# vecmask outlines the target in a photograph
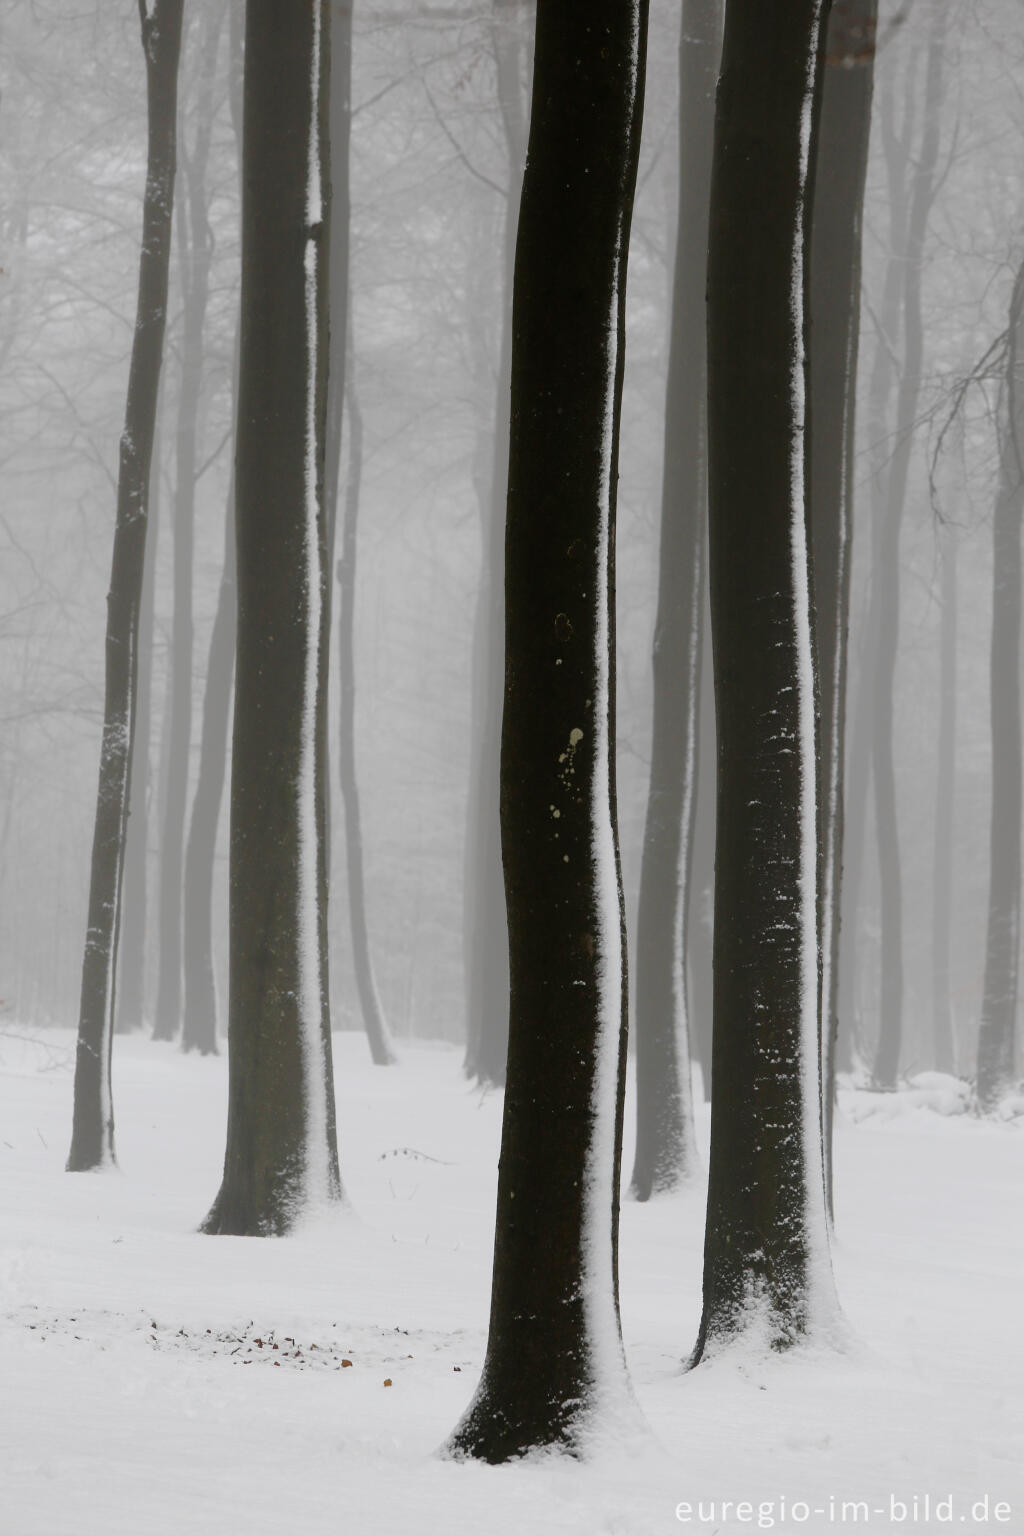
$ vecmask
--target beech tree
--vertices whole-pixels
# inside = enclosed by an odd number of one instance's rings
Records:
[[[702,1321],[693,1361],[747,1332],[780,1349],[821,1326],[835,1306],[825,1209],[821,1144],[818,769],[808,531],[806,428],[809,200],[816,130],[813,109],[819,86],[819,30],[828,13],[819,0],[795,0],[783,9],[754,0],[728,0],[715,124],[708,269],[709,501],[711,603],[719,750],[715,889],[713,1091]]]
[[[658,605],[653,648],[654,707],[650,779],[637,920],[635,1042],[636,1046],[637,1142],[631,1189],[639,1200],[676,1186],[693,1173],[696,1163],[690,1073],[686,950],[696,798],[698,709],[704,610],[706,522],[705,295],[707,256],[707,211],[721,17],[720,0],[686,0],[681,10],[679,56],[679,209],[666,406]]]
[[[107,617],[104,713],[76,1058],[72,1138],[67,1171],[85,1171],[115,1162],[114,1125],[110,1075],[121,901],[137,699],[139,615],[143,588],[150,474],[165,331],[176,156],[176,111],[183,0],[138,0],[147,83],[147,165],[137,307],[119,463],[116,518]]]
[[[626,1392],[617,1299],[617,1231],[625,1043],[626,970],[614,799],[614,532],[628,240],[639,147],[647,9],[642,0],[538,0],[531,125],[518,231],[513,301],[512,398],[506,538],[505,686],[501,757],[501,832],[510,943],[510,1032],[499,1180],[490,1327],[484,1370],[475,1397],[448,1444],[451,1452],[499,1463],[547,1444],[583,1452],[588,1426]]]
[[[327,105],[329,0],[297,8],[283,0],[248,0],[245,33],[241,308],[236,478],[238,628],[231,788],[230,899],[229,1102],[224,1178],[204,1231],[245,1235],[283,1234],[308,1209],[339,1197],[327,984],[324,783],[327,646],[326,548],[323,498],[327,365],[329,185]]]

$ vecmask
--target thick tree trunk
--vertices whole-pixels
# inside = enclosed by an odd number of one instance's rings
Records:
[[[120,454],[116,518],[107,619],[104,715],[76,1061],[72,1138],[67,1171],[91,1170],[114,1162],[114,1125],[110,1073],[122,883],[129,804],[129,788],[136,717],[138,625],[144,570],[149,484],[165,326],[175,170],[177,85],[183,0],[155,0],[151,10],[140,0],[141,34],[147,74],[148,134],[147,169],[137,311]]]
[[[509,964],[506,909],[501,867],[499,781],[503,647],[504,534],[509,445],[509,397],[512,339],[512,294],[518,210],[526,152],[526,129],[522,102],[523,46],[528,5],[525,0],[493,0],[491,38],[496,67],[499,106],[508,160],[508,189],[503,221],[501,326],[495,411],[488,477],[481,476],[481,573],[474,619],[470,773],[465,863],[463,924],[467,1022],[466,1074],[481,1084],[497,1086],[505,1082],[508,1035]]]
[[[327,650],[326,550],[323,500],[327,365],[329,184],[327,114],[328,0],[297,9],[278,0],[248,0],[245,48],[241,316],[236,483],[238,625],[231,798],[229,1080],[228,1132],[223,1182],[205,1231],[262,1236],[286,1232],[303,1213],[339,1197],[327,982],[324,775]]]
[[[636,1046],[637,1136],[631,1191],[638,1200],[676,1187],[694,1174],[697,1163],[690,1075],[686,948],[696,804],[698,711],[704,608],[704,557],[706,538],[706,288],[709,185],[721,19],[720,0],[683,0],[680,37],[679,210],[666,407],[658,606],[653,647],[653,722],[650,779],[637,917],[635,1042]]]
[[[950,529],[941,536],[940,550],[941,570],[940,696],[938,735],[932,921],[932,962],[935,1065],[940,1072],[956,1072],[955,1030],[952,997],[951,963],[952,895],[953,891],[957,702],[957,542]]]
[[[878,0],[834,0],[827,32],[811,240],[811,389],[810,486],[811,538],[820,693],[820,798],[823,838],[821,882],[823,1140],[827,1207],[832,1216],[832,1135],[836,1040],[838,1032],[838,974],[843,827],[843,778],[857,365],[860,319],[862,217],[868,154]]]
[[[823,8],[816,0],[794,0],[783,11],[757,0],[729,0],[717,101],[710,223],[708,301],[710,568],[719,754],[714,960],[715,973],[712,1122],[702,1321],[693,1361],[742,1334],[780,1349],[826,1327],[837,1309],[830,1265],[822,1164],[820,1076],[819,853],[814,651],[805,482],[809,210],[819,31]]]
[[[892,1089],[897,1083],[902,1037],[903,981],[902,886],[895,775],[894,728],[894,697],[899,628],[900,588],[899,550],[923,366],[922,265],[928,215],[933,201],[939,146],[943,59],[948,10],[942,5],[936,9],[928,53],[924,91],[922,140],[910,191],[906,241],[902,266],[903,365],[897,396],[895,445],[887,476],[885,513],[872,576],[879,591],[872,764],[880,883],[881,971],[879,1030],[873,1079],[878,1087]]]
[[[501,828],[510,942],[511,1009],[489,1340],[481,1384],[450,1445],[451,1451],[499,1463],[549,1443],[583,1454],[594,1417],[629,1401],[618,1318],[617,1242],[625,1045],[626,969],[614,799],[614,520],[624,332],[625,272],[641,118],[646,6],[637,0],[538,0],[532,122],[516,253],[506,571],[506,677],[501,759]]]
[[[183,301],[183,340],[176,445],[176,477],[173,522],[173,610],[171,644],[170,709],[167,790],[161,840],[159,900],[159,966],[153,1038],[167,1040],[176,1038],[182,1021],[183,942],[182,933],[183,879],[186,806],[190,763],[194,626],[192,604],[196,476],[199,411],[203,374],[203,340],[214,239],[208,218],[206,176],[215,109],[214,86],[219,35],[224,15],[224,3],[213,3],[207,8],[200,40],[195,145],[190,154],[183,134],[180,149],[183,189],[177,226]]]
[[[991,643],[991,707],[992,785],[989,898],[983,1000],[978,1042],[976,1096],[980,1110],[990,1112],[1013,1083],[1020,941],[1022,766],[1020,680],[1021,607],[1021,521],[1024,510],[1024,264],[1015,282],[1007,333],[1007,358],[999,488],[993,517],[993,609]]]

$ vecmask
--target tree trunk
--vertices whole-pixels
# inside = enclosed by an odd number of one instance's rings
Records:
[[[181,1047],[205,1054],[217,1054],[218,1010],[213,950],[213,891],[217,838],[226,772],[228,728],[231,714],[237,615],[237,580],[235,540],[235,480],[232,472],[227,499],[222,573],[209,649],[200,740],[199,769],[186,848],[184,880],[184,972],[185,1004]],[[229,10],[229,102],[236,152],[241,159],[242,74],[243,68],[243,12],[239,0],[232,0]],[[233,348],[232,411],[237,413],[238,335]]]
[[[350,215],[349,170],[351,111],[352,0],[332,0],[331,45],[331,208],[330,311],[331,315],[326,474],[326,496],[329,560],[333,564],[340,472],[342,417],[347,398],[350,434],[341,557],[335,569],[338,583],[339,743],[339,774],[345,821],[346,865],[354,973],[362,1016],[373,1061],[378,1065],[392,1064],[395,1060],[374,975],[367,922],[361,819],[355,753],[355,669],[354,634],[358,521],[362,463],[362,423],[351,380]]]
[[[306,1212],[339,1197],[327,982],[324,775],[327,650],[326,552],[323,496],[327,369],[329,182],[327,114],[328,0],[297,9],[275,0],[248,0],[245,48],[241,313],[236,481],[238,624],[231,796],[229,1098],[224,1180],[204,1230],[242,1235],[281,1234]]]
[[[116,994],[116,1033],[129,1033],[144,1026],[146,1006],[146,954],[148,938],[148,843],[152,786],[151,757],[154,608],[159,487],[159,428],[154,433],[153,466],[148,504],[148,524],[139,615],[135,740],[133,748],[123,884],[123,932],[119,947],[121,955],[119,985]]]
[[[180,151],[184,197],[180,201],[177,229],[183,300],[183,340],[176,446],[176,482],[173,527],[174,560],[167,793],[161,841],[159,910],[159,967],[153,1038],[175,1039],[182,1021],[183,940],[182,929],[184,841],[191,740],[193,628],[192,600],[198,419],[203,375],[203,339],[214,241],[208,218],[206,176],[215,107],[214,86],[219,35],[224,16],[224,4],[209,4],[200,38],[195,147],[190,154],[183,133]]]
[[[951,915],[953,886],[957,707],[957,541],[951,529],[941,535],[940,553],[941,569],[940,704],[938,732],[932,923],[933,1015],[934,1022],[935,1064],[939,1072],[956,1072],[955,1034],[951,979]]]
[[[1014,287],[1007,333],[1004,400],[1005,420],[1000,448],[1000,481],[993,519],[993,608],[991,642],[991,706],[992,784],[989,898],[983,1000],[978,1045],[976,1092],[978,1108],[991,1112],[1013,1082],[1020,937],[1022,774],[1020,682],[1021,608],[1021,521],[1024,510],[1024,265],[1020,266]]]
[[[532,122],[516,252],[506,564],[506,675],[501,757],[501,829],[510,943],[510,1033],[499,1181],[490,1331],[482,1381],[449,1446],[453,1452],[499,1463],[548,1444],[582,1453],[594,1417],[629,1402],[618,1317],[617,1242],[625,1047],[626,969],[614,797],[614,520],[624,332],[625,271],[641,117],[647,7],[638,0],[538,0]]]
[[[880,883],[881,971],[879,1031],[874,1067],[875,1085],[892,1090],[897,1085],[902,1033],[903,986],[902,887],[895,776],[894,731],[894,695],[899,627],[899,557],[901,532],[923,366],[923,325],[921,307],[922,258],[928,217],[934,195],[940,133],[943,57],[948,10],[942,5],[936,9],[928,52],[923,107],[923,135],[910,192],[906,243],[902,268],[903,367],[897,394],[895,445],[888,471],[885,511],[873,574],[879,591],[872,764]]]
[[[504,582],[504,534],[509,445],[508,421],[512,339],[512,294],[518,212],[526,150],[526,132],[521,95],[523,29],[527,6],[523,0],[493,0],[491,39],[496,65],[499,108],[508,160],[508,190],[504,213],[501,328],[489,477],[481,477],[481,572],[474,620],[470,774],[464,878],[464,962],[466,983],[467,1045],[464,1070],[480,1084],[499,1086],[505,1081],[508,1034],[509,965],[506,908],[502,877],[498,786],[501,730],[500,707],[503,661],[502,609]]]
[[[114,545],[107,608],[105,702],[76,1060],[72,1138],[67,1171],[84,1171],[114,1163],[114,1123],[110,1078],[117,959],[132,753],[136,720],[138,627],[144,572],[149,484],[166,316],[176,149],[176,103],[183,0],[155,0],[151,10],[140,0],[141,35],[147,74],[148,147],[138,299],[120,455]]]
[[[860,311],[862,217],[869,142],[878,0],[834,0],[827,33],[811,237],[811,369],[810,508],[816,639],[820,685],[820,797],[823,837],[821,887],[823,1135],[826,1201],[832,1219],[832,1136],[836,1038],[838,1033],[838,974],[843,823],[843,777],[856,393]]]
[[[686,950],[696,798],[698,710],[703,624],[706,523],[706,285],[709,188],[715,88],[721,33],[721,7],[717,0],[685,0],[680,16],[679,209],[666,408],[658,607],[653,648],[654,709],[649,790],[637,917],[635,1041],[636,1045],[637,1139],[631,1191],[640,1200],[681,1185],[697,1167],[690,1074]]]
[[[805,479],[807,475],[805,318],[808,310],[807,211],[813,161],[819,27],[824,8],[815,0],[795,0],[783,10],[756,0],[729,0],[717,101],[710,223],[708,299],[710,570],[719,756],[714,955],[713,1099],[702,1321],[693,1361],[742,1335],[782,1348],[826,1327],[835,1311],[824,1197],[821,1135],[818,757],[816,750],[815,677]]]

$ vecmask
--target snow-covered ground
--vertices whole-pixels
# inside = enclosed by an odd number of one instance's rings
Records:
[[[931,1075],[895,1097],[846,1092],[837,1126],[837,1272],[851,1337],[844,1351],[723,1359],[684,1374],[699,1316],[704,1191],[623,1209],[620,1257],[624,1330],[633,1380],[650,1432],[648,1441],[600,1444],[587,1465],[550,1457],[502,1468],[446,1462],[434,1454],[471,1396],[485,1345],[500,1099],[466,1086],[456,1049],[406,1045],[397,1069],[374,1069],[359,1035],[334,1038],[342,1166],[349,1204],[284,1241],[202,1237],[194,1231],[219,1186],[227,1066],[133,1037],[114,1042],[119,1173],[65,1175],[70,1123],[73,1035],[9,1027],[0,1036],[0,1536],[497,1536],[666,1536],[673,1531],[1024,1530],[1024,1119],[982,1124],[966,1115],[955,1083]]]

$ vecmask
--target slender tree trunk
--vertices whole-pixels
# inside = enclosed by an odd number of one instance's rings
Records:
[[[114,1125],[110,1075],[122,885],[136,711],[138,627],[144,569],[149,484],[165,326],[175,169],[177,82],[183,0],[154,0],[151,10],[140,0],[141,35],[147,75],[148,149],[137,311],[120,454],[115,532],[107,615],[105,701],[76,1061],[72,1138],[67,1171],[84,1171],[114,1163]]]
[[[937,752],[937,771],[932,919],[932,958],[935,1065],[940,1072],[956,1072],[955,1032],[951,978],[951,929],[954,853],[957,699],[957,546],[954,534],[948,529],[940,538],[941,573],[940,698]]]
[[[174,563],[167,794],[161,841],[159,912],[159,966],[153,1038],[168,1040],[176,1037],[182,1022],[183,943],[182,924],[185,823],[191,745],[195,491],[199,413],[203,374],[203,340],[214,240],[208,218],[206,177],[215,108],[214,87],[219,35],[225,14],[222,2],[208,5],[200,40],[195,145],[189,153],[183,133],[180,152],[183,188],[177,227],[183,299],[183,343],[176,445],[176,483],[173,528]]]
[[[237,618],[234,483],[232,474],[226,511],[224,560],[209,651],[200,740],[199,772],[192,808],[184,869],[184,960],[185,1004],[182,1037],[182,1049],[217,1054],[217,995],[213,953],[213,888],[217,837],[225,778],[235,653],[235,630]]]
[[[362,830],[355,753],[355,716],[354,615],[357,586],[357,539],[363,453],[362,417],[352,375],[352,358],[350,354],[346,392],[349,427],[348,466],[341,555],[336,568],[338,588],[338,655],[340,694],[339,713],[339,772],[345,822],[346,866],[355,981],[373,1062],[377,1065],[394,1064],[395,1057],[376,984],[369,941],[365,887]]]
[[[679,211],[666,408],[658,607],[653,648],[654,708],[650,780],[637,918],[636,1023],[637,1142],[631,1189],[638,1200],[673,1188],[692,1176],[697,1166],[690,1073],[686,949],[696,803],[698,710],[703,625],[706,524],[706,288],[709,185],[721,19],[720,0],[683,0],[680,38]]]
[[[902,286],[903,366],[897,397],[895,444],[887,478],[885,513],[874,574],[879,589],[872,762],[881,900],[881,979],[879,1032],[873,1075],[877,1086],[892,1089],[897,1083],[902,1035],[903,983],[902,887],[895,775],[894,726],[894,697],[899,626],[899,549],[922,374],[924,337],[921,303],[922,264],[927,221],[933,199],[939,147],[943,59],[948,10],[944,5],[936,8],[927,61],[923,106],[923,136],[910,192]]]
[[[1021,521],[1024,510],[1024,265],[1020,266],[1014,287],[1007,333],[1004,402],[1005,417],[1000,454],[1000,481],[993,519],[993,611],[991,641],[991,706],[992,784],[989,899],[982,1013],[978,1042],[976,1093],[979,1109],[990,1112],[1013,1083],[1020,938],[1022,774],[1020,679],[1021,612]]]
[[[226,772],[228,732],[232,700],[237,614],[237,580],[235,538],[235,480],[232,472],[227,499],[222,573],[209,649],[200,740],[199,768],[186,848],[184,878],[184,974],[185,1004],[182,1038],[182,1049],[217,1054],[218,1010],[213,941],[213,893],[217,838]],[[241,0],[231,0],[229,11],[229,102],[235,147],[240,161],[242,148],[241,133],[243,51],[243,12]],[[232,413],[237,414],[238,336],[233,348]]]
[[[699,684],[695,823],[691,859],[691,897],[688,916],[687,944],[691,1051],[701,1068],[704,1101],[710,1101],[712,1068],[714,850],[717,789],[717,738],[707,565],[705,557],[702,602],[701,670]]]
[[[511,1008],[489,1340],[481,1384],[450,1444],[451,1451],[499,1463],[548,1444],[583,1453],[594,1417],[628,1400],[618,1316],[617,1241],[625,1046],[626,969],[614,797],[614,520],[624,335],[625,273],[642,104],[646,6],[636,0],[538,0],[533,108],[516,255],[506,570],[506,676],[501,758],[501,828],[510,942]]]
[[[346,865],[354,973],[361,1011],[373,1061],[378,1065],[390,1065],[395,1059],[374,975],[367,922],[361,819],[355,753],[355,654],[354,635],[358,518],[362,462],[362,425],[351,377],[349,144],[351,121],[352,0],[331,0],[331,101],[330,110],[332,231],[330,269],[330,358],[326,452],[326,497],[329,561],[333,564],[339,487],[343,412],[347,399],[350,435],[341,556],[335,569],[338,583],[339,743],[339,775],[345,822]]]
[[[482,477],[481,520],[482,564],[474,619],[470,773],[464,882],[463,924],[467,1019],[466,1074],[482,1084],[501,1085],[505,1080],[508,1034],[509,968],[506,907],[502,878],[498,787],[501,725],[500,711],[503,659],[504,524],[508,474],[509,430],[508,426],[512,339],[512,295],[518,209],[526,151],[526,129],[522,101],[523,45],[528,6],[525,0],[492,0],[491,39],[497,71],[498,98],[508,160],[508,192],[504,211],[501,331],[497,375],[497,389],[489,478]]]
[[[878,0],[834,0],[827,33],[811,245],[811,396],[810,507],[817,646],[820,686],[820,796],[823,838],[821,885],[823,1133],[826,1203],[832,1219],[832,1140],[836,1040],[838,1032],[838,974],[843,826],[843,778],[857,365],[860,317],[862,215],[868,154]]]
[[[305,1212],[339,1197],[327,981],[324,783],[327,654],[326,543],[323,503],[327,368],[329,186],[327,102],[330,15],[327,0],[296,9],[277,0],[248,0],[245,48],[241,315],[236,482],[238,625],[231,795],[229,1097],[224,1180],[204,1230],[242,1235],[283,1234]]]
[[[159,428],[154,434],[153,463],[158,469],[151,477],[148,505],[148,524],[139,619],[135,741],[132,756],[129,817],[125,851],[122,940],[119,985],[116,995],[116,1033],[129,1033],[144,1026],[146,1007],[146,956],[148,937],[148,847],[152,786],[151,757],[155,574],[159,495]]]
[[[794,0],[783,10],[756,0],[729,0],[717,101],[710,223],[708,299],[710,570],[719,752],[714,959],[715,983],[712,1121],[702,1320],[693,1360],[750,1331],[779,1349],[826,1328],[835,1312],[824,1195],[821,1134],[818,765],[815,712],[815,669],[808,544],[805,321],[809,298],[807,222],[816,130],[812,112],[819,85],[819,29],[826,10],[815,0]]]

